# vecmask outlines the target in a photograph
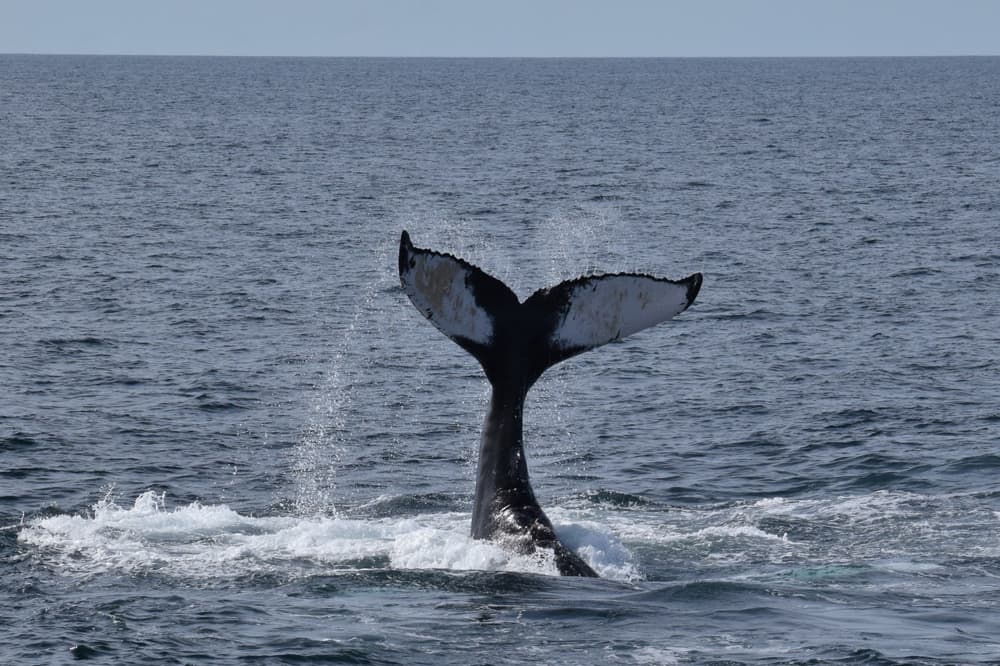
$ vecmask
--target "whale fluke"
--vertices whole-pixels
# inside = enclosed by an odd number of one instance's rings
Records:
[[[581,558],[560,543],[551,524],[536,501],[530,484],[523,448],[522,421],[524,400],[528,390],[547,368],[570,357],[624,337],[667,320],[689,308],[703,284],[700,272],[678,281],[641,274],[619,273],[582,277],[537,291],[522,303],[506,284],[459,257],[413,246],[407,231],[402,232],[399,253],[399,279],[412,304],[437,328],[480,361],[493,390],[481,442],[473,514],[472,535],[477,538],[501,538],[527,553],[537,548],[551,549],[562,575],[597,576]]]

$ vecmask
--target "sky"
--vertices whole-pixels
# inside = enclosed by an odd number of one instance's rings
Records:
[[[312,56],[574,57],[694,57],[1000,55],[1000,0],[153,0],[0,0],[0,53]]]

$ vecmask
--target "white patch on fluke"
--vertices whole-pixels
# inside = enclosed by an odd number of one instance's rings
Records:
[[[416,307],[440,330],[449,337],[461,337],[483,345],[491,343],[493,333],[493,322],[485,310],[478,305],[473,292],[467,285],[466,281],[471,269],[451,257],[421,252],[410,254],[410,261],[413,265],[401,275],[405,291]]]
[[[636,275],[610,275],[582,279],[574,288],[568,300],[569,308],[553,334],[551,341],[565,349],[579,347],[591,348],[622,338],[669,319],[683,311],[688,306],[686,285],[652,277]]]

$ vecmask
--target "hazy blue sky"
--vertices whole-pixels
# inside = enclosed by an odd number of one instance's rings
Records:
[[[701,56],[1000,55],[1000,0],[525,0],[0,0],[0,53],[61,53],[364,56]]]

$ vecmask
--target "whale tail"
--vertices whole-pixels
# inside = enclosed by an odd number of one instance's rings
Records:
[[[455,256],[415,247],[404,230],[400,241],[399,270],[402,287],[416,308],[442,332],[478,359],[493,387],[482,436],[472,519],[472,535],[476,538],[491,538],[501,535],[512,536],[523,552],[531,552],[536,548],[551,550],[561,575],[598,576],[582,558],[560,542],[552,524],[538,504],[531,487],[523,447],[523,406],[529,388],[548,367],[579,353],[619,339],[670,318],[686,309],[695,300],[703,279],[699,273],[679,281],[634,274],[612,274],[577,278],[534,293],[522,303],[503,282]]]
[[[522,303],[507,285],[473,265],[454,256],[413,246],[407,231],[402,231],[399,253],[399,275],[404,290],[415,307],[439,330],[478,359],[492,385],[515,381],[526,391],[548,367],[575,355],[622,338],[669,319],[685,310],[694,302],[702,283],[702,275],[698,272],[678,281],[641,274],[621,273],[581,277],[535,292]]]

